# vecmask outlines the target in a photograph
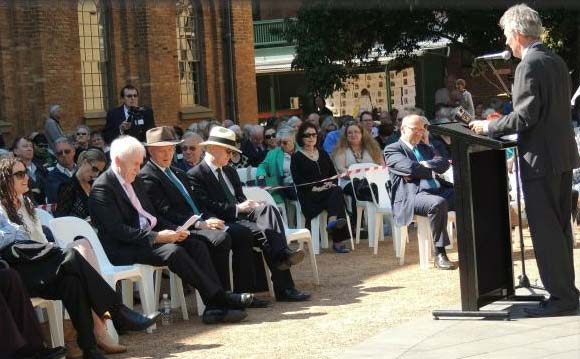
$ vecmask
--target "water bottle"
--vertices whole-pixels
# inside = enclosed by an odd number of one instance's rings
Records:
[[[162,326],[169,326],[171,323],[171,303],[169,299],[168,298],[168,294],[164,293],[162,297],[161,308]]]

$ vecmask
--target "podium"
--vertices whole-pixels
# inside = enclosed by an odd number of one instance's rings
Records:
[[[479,308],[496,301],[514,298],[515,292],[513,274],[511,236],[511,229],[509,219],[509,196],[505,149],[516,146],[516,141],[502,141],[485,136],[477,135],[462,123],[455,122],[429,126],[429,131],[434,134],[451,137],[454,178],[455,204],[461,294],[461,310],[433,310],[433,318],[446,317],[488,317],[509,319],[509,311],[505,310],[492,311],[488,310],[483,311]]]

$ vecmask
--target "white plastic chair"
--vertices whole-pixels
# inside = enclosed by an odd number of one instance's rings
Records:
[[[45,308],[47,310],[48,320],[49,325],[50,329],[51,343],[53,347],[64,346],[63,318],[63,308],[61,300],[51,300],[35,297],[30,299],[33,307]]]
[[[246,168],[240,168],[236,169],[237,172],[241,182],[244,186],[248,181],[256,180],[257,168],[255,167],[248,167]]]
[[[396,254],[399,255],[399,229],[395,228],[389,194],[386,186],[389,177],[387,168],[381,168],[365,172],[365,177],[371,186],[372,204],[367,206],[368,215],[369,241],[374,246],[374,254],[376,255],[378,251],[378,245],[379,237],[383,231],[383,218],[385,214],[391,223],[393,242]],[[375,196],[374,187],[376,185],[378,196]]]
[[[297,242],[308,247],[312,270],[316,284],[319,285],[319,277],[317,265],[311,235],[309,230],[304,228],[300,229],[290,229],[284,220],[284,227],[287,243]],[[258,187],[243,187],[243,191],[247,198],[259,201],[264,201],[268,204],[275,205],[275,201],[269,192]],[[265,262],[266,269],[268,268]],[[266,274],[269,274],[268,269]]]
[[[189,318],[183,285],[181,278],[176,274],[170,271],[167,266],[156,267],[154,266],[149,266],[154,271],[155,279],[154,283],[155,291],[154,308],[156,312],[158,309],[160,295],[162,275],[163,270],[167,270],[169,272],[170,282],[170,288],[171,308],[174,309],[179,307],[181,310],[183,320],[188,320]],[[202,316],[204,311],[205,307],[197,290],[195,290],[197,311],[199,316]]]
[[[367,218],[367,227],[369,247],[373,245],[371,234],[374,233],[374,227],[370,226],[376,222],[372,221],[372,223],[368,218],[370,212],[368,208],[376,206],[373,202],[367,201],[361,201],[356,197],[356,192],[353,185],[353,191],[356,203],[357,219],[355,232],[356,234],[356,244],[360,244],[360,235],[362,220],[363,210],[366,210]],[[349,166],[348,171],[359,170],[363,170],[377,165],[373,163],[356,163]],[[357,178],[361,180],[365,178],[365,171],[361,171],[357,173],[350,173],[351,184],[353,179]]]
[[[155,312],[154,308],[153,299],[154,289],[152,272],[147,272],[146,266],[137,265],[115,266],[111,264],[94,230],[89,223],[82,219],[75,217],[60,217],[50,221],[49,226],[58,243],[65,246],[73,241],[75,237],[82,236],[88,239],[94,251],[101,270],[101,275],[114,290],[118,280],[128,280],[138,283],[140,298],[144,314],[149,316]],[[129,307],[132,307],[132,289],[128,286],[123,286],[123,303]],[[107,321],[107,327],[114,340],[119,341],[111,321]],[[130,297],[126,294],[130,292]]]
[[[39,208],[35,208],[35,213],[41,224],[41,225],[45,226],[49,226],[50,221],[54,218],[49,212],[43,209]]]

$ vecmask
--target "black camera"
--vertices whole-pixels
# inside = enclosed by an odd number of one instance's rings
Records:
[[[144,117],[145,109],[146,108],[142,107],[133,106],[128,109],[129,118],[127,119],[132,119],[130,118],[137,120],[137,119],[141,119]]]

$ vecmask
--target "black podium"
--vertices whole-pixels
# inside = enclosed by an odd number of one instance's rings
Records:
[[[455,202],[461,295],[461,310],[437,310],[432,312],[435,319],[442,317],[491,317],[509,319],[509,310],[490,311],[481,311],[480,308],[498,300],[510,299],[515,294],[512,262],[511,229],[509,219],[509,196],[505,149],[516,146],[515,141],[503,141],[475,134],[463,123],[448,123],[429,126],[430,133],[451,137],[454,178]]]

